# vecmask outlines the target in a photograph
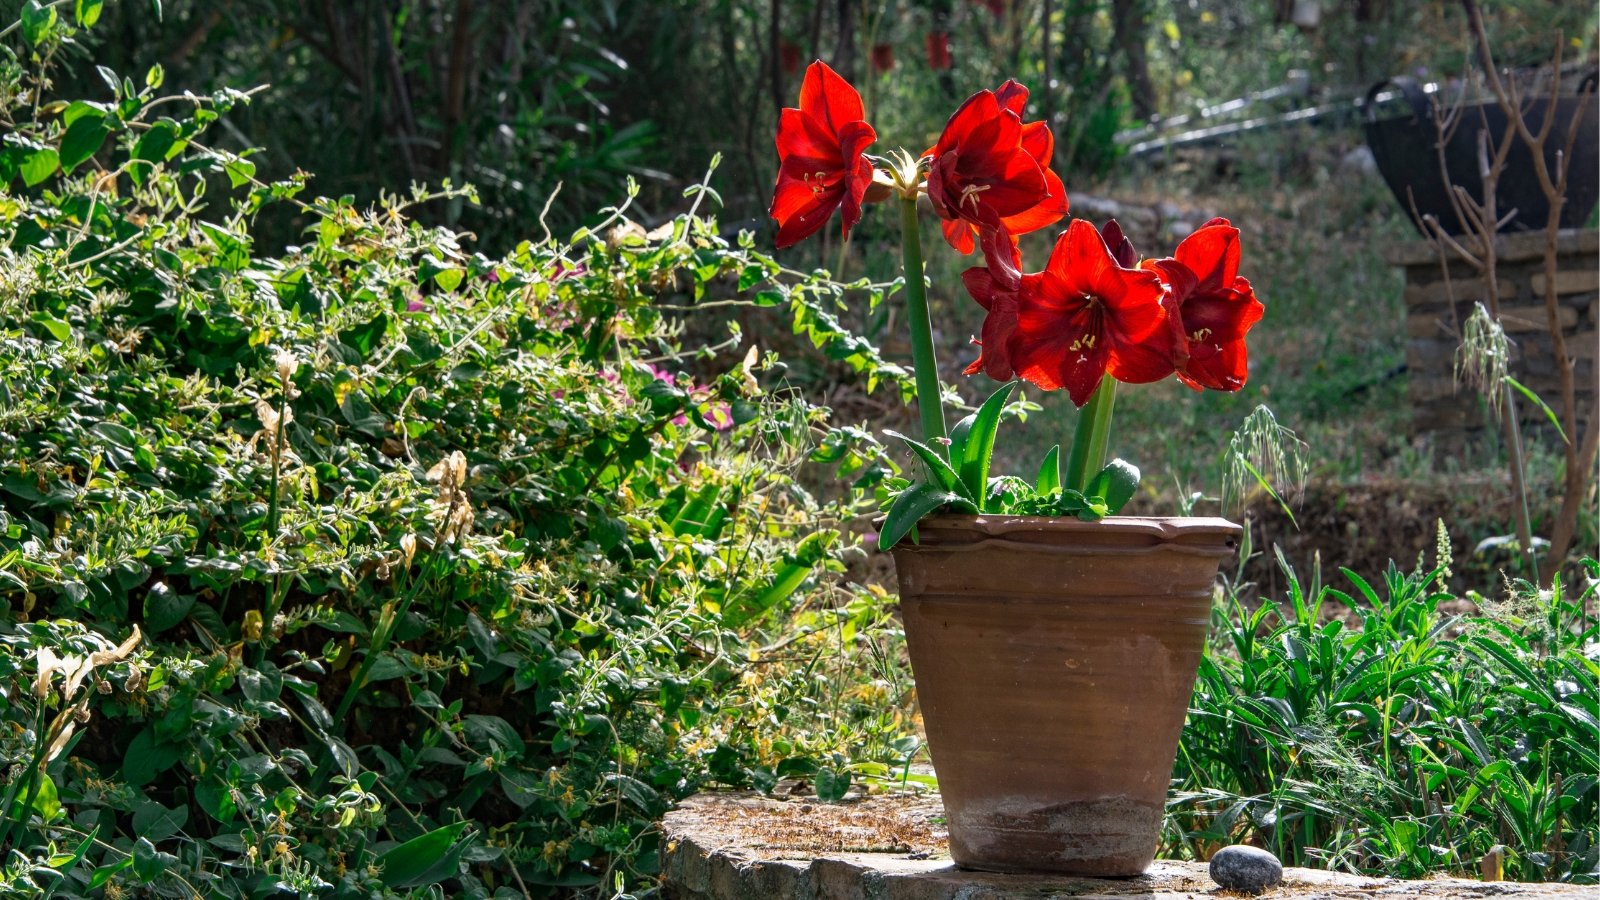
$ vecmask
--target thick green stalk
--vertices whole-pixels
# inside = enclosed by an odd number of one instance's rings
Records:
[[[1063,481],[1064,487],[1082,491],[1093,477],[1104,467],[1115,401],[1116,381],[1107,374],[1079,413],[1067,469]]]
[[[948,457],[947,432],[942,407],[942,399],[931,329],[930,314],[925,292],[924,273],[916,198],[901,198],[902,252],[918,407],[925,443]]]

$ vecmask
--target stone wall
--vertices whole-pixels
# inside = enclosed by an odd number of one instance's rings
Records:
[[[1475,391],[1455,383],[1454,366],[1460,328],[1478,302],[1485,302],[1485,280],[1463,261],[1452,260],[1447,284],[1434,243],[1419,240],[1393,246],[1386,254],[1390,263],[1404,268],[1408,372],[1413,434],[1431,433],[1446,446],[1458,446],[1494,422]],[[1544,299],[1544,232],[1503,235],[1499,240],[1497,286],[1502,324],[1513,345],[1512,376],[1538,394],[1559,416],[1563,408]],[[1559,234],[1556,285],[1568,356],[1573,358],[1581,432],[1596,389],[1597,323],[1597,300],[1600,296],[1600,232],[1572,230]],[[1534,405],[1519,397],[1519,416],[1536,429],[1549,429],[1548,420]]]

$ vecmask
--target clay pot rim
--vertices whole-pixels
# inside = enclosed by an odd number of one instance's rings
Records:
[[[1002,536],[1019,532],[1078,533],[1103,535],[1107,532],[1119,534],[1160,537],[1166,539],[1209,536],[1239,537],[1244,532],[1241,525],[1220,517],[1165,517],[1109,516],[1097,521],[1087,521],[1074,517],[1056,517],[982,514],[978,515],[939,514],[922,519],[918,524],[919,529],[928,527],[966,530],[994,536]]]
[[[915,537],[900,541],[890,552],[897,554],[969,552],[1006,547],[1031,553],[1101,556],[1141,555],[1158,552],[1223,557],[1235,554],[1244,528],[1237,524],[1217,517],[1138,517],[1116,516],[1090,522],[1072,517],[1051,517],[1008,515],[963,515],[939,514],[919,521]]]

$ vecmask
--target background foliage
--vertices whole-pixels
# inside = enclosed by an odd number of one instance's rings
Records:
[[[696,3],[180,3],[2,2],[0,9],[0,703],[0,891],[26,896],[531,895],[647,893],[654,864],[653,820],[677,797],[710,783],[770,788],[786,777],[831,800],[859,781],[916,784],[920,745],[885,574],[857,544],[874,487],[896,470],[872,436],[901,412],[891,286],[794,271],[703,214],[721,200],[736,220],[765,206],[774,63],[770,12],[780,9],[779,43],[836,48],[848,19],[857,51],[886,35],[897,66],[869,82],[887,140],[914,146],[941,122],[950,91],[1025,73],[1045,5],[910,4]],[[1594,740],[1600,697],[1592,589],[1495,599],[1453,590],[1421,566],[1338,591],[1283,564],[1284,596],[1236,582],[1223,602],[1184,744],[1166,851],[1202,855],[1221,841],[1254,840],[1298,862],[1401,875],[1472,871],[1495,853],[1511,878],[1593,880],[1597,839]],[[1225,181],[1129,178],[1127,191],[1188,200],[1196,182],[1257,223],[1271,339],[1246,397],[1130,399],[1128,439],[1187,488],[1205,483],[1208,461],[1178,450],[1225,429],[1270,388],[1329,469],[1363,478],[1374,443],[1393,451],[1398,382],[1369,378],[1399,353],[1374,305],[1398,296],[1372,251],[1399,232],[1372,190],[1328,190],[1329,169],[1273,143],[1238,148],[1274,161]],[[1192,79],[1154,78],[1163,109],[1333,57],[1355,46],[1277,24],[1271,2],[1219,6],[1147,4],[1149,67]],[[1083,134],[1071,165],[1104,166],[1135,99],[1105,5],[1050,3],[1054,45],[1089,70],[1035,96]],[[1378,4],[1380,40],[1428,41],[1424,5]],[[1538,3],[1503,4],[1507,40],[1543,45]],[[950,26],[955,69],[935,72],[920,57],[923,28]],[[650,172],[702,172],[714,148],[727,160],[708,187]],[[1430,468],[1425,452],[1405,447],[1391,463],[1407,479]],[[1046,447],[1066,430],[1057,413],[1034,416]],[[869,213],[856,266],[877,267]],[[413,177],[443,187],[392,193]],[[1074,102],[1114,113],[1082,120]]]
[[[900,373],[831,323],[837,284],[791,273],[695,216],[650,235],[620,216],[566,240],[524,242],[497,258],[474,252],[458,233],[408,219],[417,204],[473,200],[466,190],[386,196],[374,207],[299,198],[304,180],[261,181],[247,158],[210,145],[211,126],[245,95],[162,95],[159,67],[136,82],[102,70],[110,101],[55,101],[37,66],[73,35],[70,18],[24,24],[0,74],[9,133],[0,163],[0,712],[3,890],[25,895],[265,896],[289,891],[349,897],[447,884],[449,896],[541,895],[568,888],[624,893],[654,866],[653,818],[703,781],[772,785],[780,774],[814,776],[835,797],[852,777],[840,760],[901,762],[910,750],[890,688],[817,678],[830,659],[867,673],[892,656],[880,592],[840,585],[835,574],[859,551],[842,529],[874,482],[893,471],[865,430],[832,428],[824,411],[781,385],[782,364],[719,323],[722,339],[682,351],[694,300],[744,286],[840,362],[894,382]],[[250,226],[271,205],[289,206],[308,226],[283,253],[260,253]],[[812,481],[839,478],[858,489],[815,496],[797,475],[810,466]]]
[[[639,213],[654,224],[670,216],[681,185],[693,181],[714,152],[727,158],[718,185],[733,220],[761,218],[775,171],[770,142],[779,107],[792,104],[803,62],[820,56],[861,87],[884,147],[926,148],[954,106],[973,91],[1016,76],[1035,90],[1030,117],[1049,119],[1058,137],[1057,165],[1068,183],[1108,171],[1120,154],[1116,133],[1151,118],[1181,115],[1301,77],[1303,104],[1362,93],[1371,82],[1396,74],[1458,74],[1468,59],[1455,4],[1372,0],[1328,5],[1316,29],[1294,26],[1286,0],[612,0],[402,0],[398,2],[295,0],[164,0],[110,4],[83,53],[121,73],[162,63],[176,83],[197,92],[271,84],[273,89],[230,119],[214,140],[236,151],[259,147],[264,170],[279,179],[299,169],[316,173],[319,192],[371,202],[385,186],[448,179],[477,186],[482,205],[443,200],[417,211],[426,220],[465,227],[497,243],[513,242],[553,198],[553,222],[567,229],[612,200],[621,173],[633,173],[647,186]],[[1502,0],[1489,9],[1499,54],[1511,65],[1534,65],[1548,58],[1550,32],[1561,27],[1582,51],[1593,47],[1596,18],[1588,5]],[[85,97],[96,85],[91,66],[63,72],[68,93]],[[925,46],[936,33],[950,36],[950,67],[934,68]],[[294,229],[269,215],[267,236],[287,241]],[[2,0],[8,20],[21,0]]]

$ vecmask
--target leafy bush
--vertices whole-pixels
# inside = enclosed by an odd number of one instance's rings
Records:
[[[416,204],[472,200],[470,190],[416,191],[364,210],[345,200],[300,201],[306,177],[263,183],[248,158],[210,145],[205,128],[247,94],[159,96],[159,68],[138,85],[102,69],[111,100],[51,101],[41,65],[73,39],[72,19],[59,3],[19,32],[21,52],[0,48],[0,114],[12,127],[0,152],[0,753],[11,762],[0,783],[0,892],[168,896],[367,895],[421,890],[465,897],[631,890],[654,866],[654,818],[705,780],[771,786],[782,774],[810,777],[832,796],[857,772],[880,772],[910,754],[892,670],[856,689],[816,677],[822,659],[864,672],[896,655],[881,592],[843,586],[833,575],[858,551],[843,527],[891,467],[865,430],[840,427],[781,384],[782,364],[731,335],[714,350],[683,351],[679,341],[706,291],[790,308],[796,330],[875,381],[901,377],[833,319],[843,288],[817,276],[776,279],[778,265],[691,214],[650,235],[614,209],[602,229],[524,243],[497,259],[469,250],[464,236],[407,220]],[[250,225],[267,206],[290,208],[305,239],[279,255],[257,253]]]
[[[1440,871],[1472,877],[1486,870],[1514,880],[1595,882],[1600,876],[1600,622],[1591,611],[1600,567],[1588,562],[1588,585],[1577,595],[1522,587],[1508,603],[1488,603],[1482,615],[1458,617],[1443,612],[1450,595],[1434,590],[1444,570],[1404,574],[1392,567],[1377,587],[1345,569],[1355,595],[1321,584],[1320,574],[1304,587],[1287,564],[1288,602],[1247,607],[1235,595],[1214,615],[1215,646],[1201,668],[1176,770],[1180,788],[1169,806],[1168,852],[1207,856],[1215,847],[1249,837],[1279,854],[1288,863],[1416,878]]]

